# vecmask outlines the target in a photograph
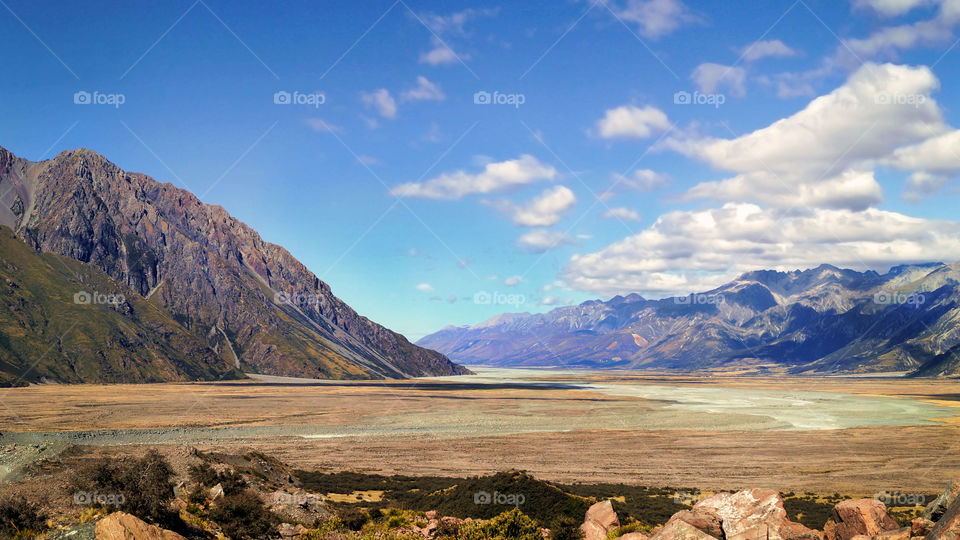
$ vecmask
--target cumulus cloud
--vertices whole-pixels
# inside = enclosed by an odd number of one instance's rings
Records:
[[[741,55],[746,62],[752,62],[769,57],[789,57],[796,56],[797,52],[785,44],[780,40],[763,40],[752,43],[741,50]]]
[[[703,63],[696,67],[691,76],[701,92],[711,94],[725,88],[734,96],[741,97],[745,95],[746,70],[744,68],[711,63]]]
[[[569,286],[596,294],[608,295],[634,292],[663,296],[707,290],[731,280],[743,271],[769,268],[783,270],[814,267],[824,263],[859,269],[882,268],[897,264],[960,258],[960,223],[917,218],[898,213],[873,209],[857,212],[844,209],[765,209],[749,203],[728,203],[721,208],[696,211],[676,211],[663,215],[647,229],[592,253],[572,256],[561,276]]]
[[[868,63],[851,75],[845,84],[828,94],[815,99],[797,113],[751,133],[733,139],[688,137],[667,139],[662,145],[701,160],[718,169],[735,172],[736,176],[721,181],[701,183],[687,193],[687,197],[755,201],[781,206],[819,206],[831,208],[861,209],[880,201],[881,191],[871,172],[873,165],[902,146],[919,142],[946,130],[939,107],[930,95],[940,84],[928,68]],[[900,97],[923,96],[922,103],[901,102]]]
[[[405,91],[401,95],[401,99],[408,101],[443,101],[446,97],[442,90],[436,85],[423,76],[417,76],[417,86]]]
[[[379,115],[385,118],[392,119],[396,117],[397,111],[397,107],[396,102],[390,93],[387,89],[382,88],[372,92],[366,92],[361,95],[362,101],[369,106],[373,107],[377,111]]]
[[[696,15],[680,0],[628,0],[625,6],[619,7],[615,6],[610,7],[621,20],[635,24],[640,35],[647,38],[655,40],[672,33],[684,25],[699,22],[700,18]]]
[[[470,58],[466,55],[458,55],[451,47],[441,40],[432,37],[432,48],[428,51],[421,53],[419,58],[419,62],[435,66],[456,63],[462,59],[466,60]]]
[[[415,290],[422,292],[432,292],[435,290],[433,286],[428,283],[420,283],[415,286]]]
[[[341,128],[324,120],[321,118],[309,118],[303,121],[308,126],[315,131],[323,133],[336,133],[343,132]]]
[[[606,210],[601,216],[608,219],[615,219],[625,221],[639,222],[643,220],[643,218],[641,214],[634,210],[623,207],[617,207]]]
[[[640,169],[635,171],[632,175],[627,176],[617,173],[613,174],[614,183],[618,186],[624,186],[643,193],[648,193],[664,187],[668,185],[668,176],[648,169]]]
[[[513,205],[505,202],[500,206],[509,213],[514,223],[521,226],[532,227],[548,227],[554,225],[560,221],[565,213],[575,205],[577,199],[573,191],[564,186],[560,185],[545,190],[538,196],[526,204],[520,205]]]
[[[642,108],[631,105],[627,105],[607,110],[603,118],[597,121],[596,127],[600,136],[607,139],[616,138],[649,138],[653,133],[670,129],[671,125],[665,113],[655,107],[647,106]]]
[[[576,240],[566,233],[559,231],[553,231],[545,229],[535,229],[519,237],[516,244],[522,249],[531,253],[541,253],[566,245],[576,245]]]
[[[864,9],[870,9],[881,15],[888,17],[893,17],[903,15],[918,7],[930,5],[936,3],[935,0],[854,0],[854,7]]]
[[[481,173],[470,173],[460,170],[444,174],[420,183],[404,183],[393,188],[390,192],[394,196],[436,199],[459,199],[467,195],[491,193],[540,181],[551,181],[559,175],[553,166],[541,163],[533,156],[525,154],[516,159],[498,162],[487,163]]]
[[[522,276],[511,276],[504,279],[504,285],[508,287],[513,287],[523,282],[524,280]]]

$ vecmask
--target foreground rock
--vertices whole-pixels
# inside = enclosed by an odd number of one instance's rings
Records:
[[[926,537],[926,540],[960,540],[960,497],[956,497],[943,515]]]
[[[605,540],[609,534],[620,526],[619,518],[613,508],[612,504],[608,499],[597,503],[593,505],[587,510],[584,523],[579,527],[583,534],[583,540]]]
[[[656,531],[650,540],[672,540],[676,539],[697,540],[706,540],[710,538],[723,538],[722,519],[716,512],[702,508],[695,508],[691,510],[684,510],[673,515],[666,525]]]
[[[729,540],[754,540],[758,539],[779,540],[820,540],[821,534],[789,519],[778,491],[755,489],[732,493],[721,493],[703,500],[696,504],[693,509],[696,516],[691,516],[692,522],[686,522],[707,536]],[[721,521],[722,536],[717,536],[717,531],[710,517],[711,514]]]
[[[95,528],[95,539],[100,540],[186,540],[183,536],[171,531],[162,529],[154,525],[150,525],[136,517],[123,512],[115,512],[98,521]]]
[[[960,494],[960,479],[953,481],[940,496],[927,507],[922,518],[935,522],[939,521],[944,515],[950,507],[957,499]]]
[[[884,503],[874,499],[860,499],[841,502],[834,507],[831,518],[827,523],[824,530],[826,540],[851,540],[858,536],[876,537],[900,530],[898,523],[890,517]],[[907,538],[909,538],[909,529],[907,529]]]

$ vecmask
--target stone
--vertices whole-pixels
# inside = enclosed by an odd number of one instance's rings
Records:
[[[896,531],[900,529],[899,524],[888,515],[886,506],[883,502],[873,499],[845,500],[835,506],[824,530],[826,540],[849,540],[858,535],[873,537],[891,531]]]
[[[95,540],[186,540],[183,536],[171,531],[147,523],[132,515],[122,512],[114,512],[98,521],[95,528]]]
[[[649,540],[647,536],[642,533],[638,532],[631,532],[618,537],[618,540]]]
[[[927,535],[935,526],[936,523],[926,518],[920,517],[911,521],[911,537],[922,537]]]
[[[960,540],[960,497],[957,497],[933,528],[926,536],[926,540]]]
[[[282,523],[277,526],[278,535],[284,540],[298,540],[302,534],[308,530],[305,527],[299,524]]]
[[[224,492],[222,484],[218,483],[218,484],[211,488],[209,492],[209,497],[211,501],[215,501],[224,497]]]
[[[678,519],[676,520],[671,519],[668,523],[658,530],[649,540],[718,540],[717,538],[709,535],[686,522]]]
[[[608,534],[620,526],[619,520],[613,508],[611,501],[607,500],[593,504],[587,511],[584,522],[579,528],[583,533],[583,540],[606,540]]]
[[[935,522],[939,521],[960,494],[960,479],[953,481],[940,496],[926,507],[923,518]]]
[[[697,503],[692,510],[716,514],[722,521],[722,530],[726,540],[754,540],[758,539],[781,540],[820,540],[820,533],[789,520],[779,493],[773,490],[754,489],[731,493],[722,493],[712,496]]]

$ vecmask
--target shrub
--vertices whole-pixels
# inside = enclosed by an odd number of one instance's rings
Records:
[[[540,529],[534,521],[519,510],[515,509],[505,512],[487,521],[481,523],[471,522],[462,524],[458,536],[460,540],[542,540]]]
[[[217,503],[215,507],[209,511],[209,518],[218,524],[226,535],[235,540],[257,540],[270,536],[273,528],[280,522],[279,518],[267,509],[255,494],[248,492],[240,492],[225,497]]]
[[[231,470],[219,472],[205,462],[197,466],[190,466],[189,471],[190,479],[202,486],[212,487],[218,484],[222,486],[225,495],[240,493],[247,487],[247,483],[241,474]]]
[[[126,459],[100,458],[79,469],[74,476],[72,484],[75,493],[83,492],[88,494],[109,495],[113,501],[117,501],[117,508],[147,521],[167,525],[175,521],[175,515],[170,511],[169,504],[173,497],[172,471],[165,458],[155,450],[151,450],[142,459]]]
[[[30,538],[45,528],[46,517],[38,506],[28,501],[22,497],[18,496],[0,499],[0,538]]]

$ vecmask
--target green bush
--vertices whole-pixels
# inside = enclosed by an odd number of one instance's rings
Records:
[[[226,535],[235,540],[258,540],[270,536],[274,527],[280,522],[279,518],[267,509],[255,494],[248,492],[240,492],[225,497],[217,502],[208,515],[210,519],[218,524]]]
[[[458,540],[543,540],[536,522],[515,508],[484,522],[473,522],[463,523],[459,529]]]
[[[175,516],[168,506],[174,496],[171,469],[165,458],[155,450],[150,450],[143,458],[137,459],[126,458],[122,459],[108,458],[104,457],[93,461],[78,469],[72,481],[73,494],[81,493],[105,495],[118,503],[109,510],[122,510],[150,522],[166,525],[176,522]]]
[[[18,496],[0,499],[0,538],[30,538],[45,529],[46,516],[42,512],[38,506]]]

